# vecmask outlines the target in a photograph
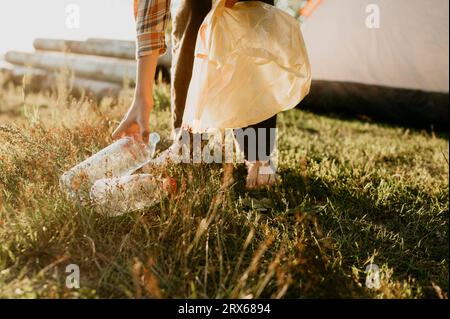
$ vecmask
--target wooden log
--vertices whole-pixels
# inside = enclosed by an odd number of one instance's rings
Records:
[[[80,78],[74,78],[72,85],[72,89],[79,93],[83,91],[97,98],[102,98],[108,96],[117,97],[121,90],[122,90],[122,86],[108,82],[94,80],[90,79]]]
[[[95,43],[100,43],[105,45],[118,44],[133,44],[134,46],[135,42],[134,41],[124,40],[111,39],[103,38],[87,38],[86,42]]]
[[[133,86],[136,75],[136,65],[135,61],[130,61],[114,58],[88,56],[55,52],[42,52],[30,53],[11,51],[5,54],[5,60],[15,65],[28,66],[36,68],[48,70],[58,70],[66,68],[72,70],[77,76],[90,79],[123,84],[125,78],[127,78]]]
[[[85,41],[88,43],[97,44],[107,47],[133,46],[133,59],[135,59],[135,53],[136,49],[135,42],[131,41],[119,40],[108,39],[96,38],[89,38]],[[170,71],[172,63],[172,48],[170,42],[167,46],[167,50],[165,54],[161,56],[158,61],[158,65],[163,67]]]
[[[5,75],[7,74],[8,76],[12,71],[14,66],[0,59],[0,72]]]
[[[26,67],[17,66],[12,69],[11,74],[10,80],[14,85],[22,87],[25,93],[35,93],[39,92],[44,89],[48,89],[53,88],[54,81],[52,82],[51,76],[44,70],[37,69]]]
[[[0,55],[0,68],[5,69],[11,69],[14,67],[9,63],[7,63],[4,59],[4,55]]]
[[[8,84],[9,83],[11,82],[12,74],[12,68],[8,66],[4,65],[0,65],[0,87],[6,88]]]
[[[24,85],[26,90],[36,92],[46,89],[54,89],[59,83],[59,78],[56,72],[47,72],[44,70],[32,68],[22,67],[19,66],[12,69],[11,76],[12,82],[17,85]],[[78,95],[84,92],[93,97],[100,98],[108,96],[116,97],[122,89],[121,85],[113,83],[83,78],[74,77],[74,78],[69,79],[68,85],[72,92]]]
[[[49,51],[54,51],[75,53],[89,55],[112,57],[132,60],[136,60],[136,47],[135,42],[131,41],[102,39],[91,38],[86,41],[77,41],[53,39],[39,38],[34,41],[34,47],[36,50]],[[166,53],[159,58],[158,65],[170,70],[172,60],[171,47],[169,46]]]
[[[7,77],[11,77],[10,76],[12,72],[12,69],[7,67],[1,67],[0,65],[0,73]]]
[[[34,40],[33,46],[36,50],[53,51],[76,53],[88,55],[102,56],[120,58],[124,59],[135,60],[135,52],[136,48],[134,42],[128,41],[124,41],[94,42],[89,42],[53,39],[38,38]]]
[[[16,85],[23,85],[25,79],[25,85],[33,89],[38,89],[42,86],[45,86],[47,81],[46,76],[47,78],[47,73],[43,70],[36,69],[24,67],[14,67],[11,72],[11,78],[12,82]]]

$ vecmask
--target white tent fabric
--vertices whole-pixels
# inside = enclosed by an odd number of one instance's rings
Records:
[[[449,0],[323,0],[310,17],[303,23],[303,32],[312,68],[312,79],[319,80],[353,82],[399,88],[448,93],[449,89]],[[376,4],[379,8],[380,28],[367,28],[366,19],[373,12],[366,12],[367,5]]]

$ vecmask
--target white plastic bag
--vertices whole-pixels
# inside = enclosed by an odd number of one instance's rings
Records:
[[[183,127],[194,132],[202,132],[215,129],[240,128],[263,121],[282,111],[295,107],[309,92],[311,77],[310,66],[299,23],[290,15],[275,7],[258,1],[239,2],[232,8],[225,8],[225,0],[219,0],[205,19],[199,31],[196,44],[194,65],[183,120]]]

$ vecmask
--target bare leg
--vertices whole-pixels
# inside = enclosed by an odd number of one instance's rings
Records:
[[[256,140],[254,144],[248,142],[243,145],[240,142],[240,147],[244,152],[247,168],[247,175],[246,184],[247,188],[255,188],[272,185],[279,182],[279,176],[274,172],[268,174],[268,168],[270,157],[273,151],[276,135],[276,114],[275,116],[257,124],[248,127],[256,130]],[[263,0],[261,1],[274,6],[274,0]],[[262,133],[265,135],[265,144],[261,142],[259,136]],[[262,146],[266,154],[259,154]],[[271,130],[275,130],[275,134],[271,134]],[[252,157],[251,154],[256,154],[256,157]]]
[[[239,131],[235,129],[235,135],[240,148],[244,153],[248,173],[247,175],[246,184],[247,188],[255,188],[273,185],[279,182],[279,178],[275,171],[270,169],[270,161],[274,150],[276,139],[276,115],[264,121],[248,127],[241,129],[241,132],[246,132],[246,130],[253,130],[255,139],[239,136]]]

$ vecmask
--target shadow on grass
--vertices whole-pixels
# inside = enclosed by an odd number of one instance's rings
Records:
[[[300,249],[290,252],[297,255],[302,262],[293,269],[294,282],[285,297],[290,298],[370,298],[370,293],[365,289],[355,284],[354,280],[348,274],[347,270],[334,264],[331,240],[327,235],[327,231],[322,228],[320,218],[316,211],[303,208],[303,203],[308,196],[308,185],[304,177],[294,170],[284,170],[280,172],[283,182],[273,189],[247,190],[245,186],[246,170],[244,166],[238,166],[235,172],[236,183],[233,190],[236,196],[247,199],[247,210],[257,210],[268,219],[273,227],[277,227],[277,220],[282,224],[283,230],[291,232],[292,240]],[[295,224],[294,230],[288,228]],[[246,214],[245,209],[241,214]]]
[[[375,255],[374,262],[380,266],[386,264],[395,271],[391,278],[398,281],[407,281],[412,278],[421,288],[424,297],[435,298],[436,294],[432,283],[436,284],[448,293],[448,269],[445,261],[449,258],[448,243],[448,212],[436,212],[430,206],[434,199],[430,195],[421,193],[416,189],[407,189],[404,194],[396,196],[394,201],[381,204],[363,192],[356,192],[342,183],[332,184],[319,178],[304,175],[297,169],[284,169],[279,172],[283,180],[277,189],[254,191],[245,190],[245,168],[241,167],[237,169],[235,192],[241,196],[248,196],[257,200],[269,199],[266,210],[262,212],[274,218],[276,214],[287,214],[301,212],[314,216],[321,227],[324,234],[329,234],[334,244],[332,250],[328,252],[330,259],[335,253],[342,256],[342,266],[323,269],[323,280],[314,294],[319,297],[354,296],[361,298],[370,297],[371,292],[358,286],[350,279],[353,266],[363,272],[370,257]],[[418,195],[425,199],[421,202],[417,202]],[[446,200],[443,194],[439,201]]]

